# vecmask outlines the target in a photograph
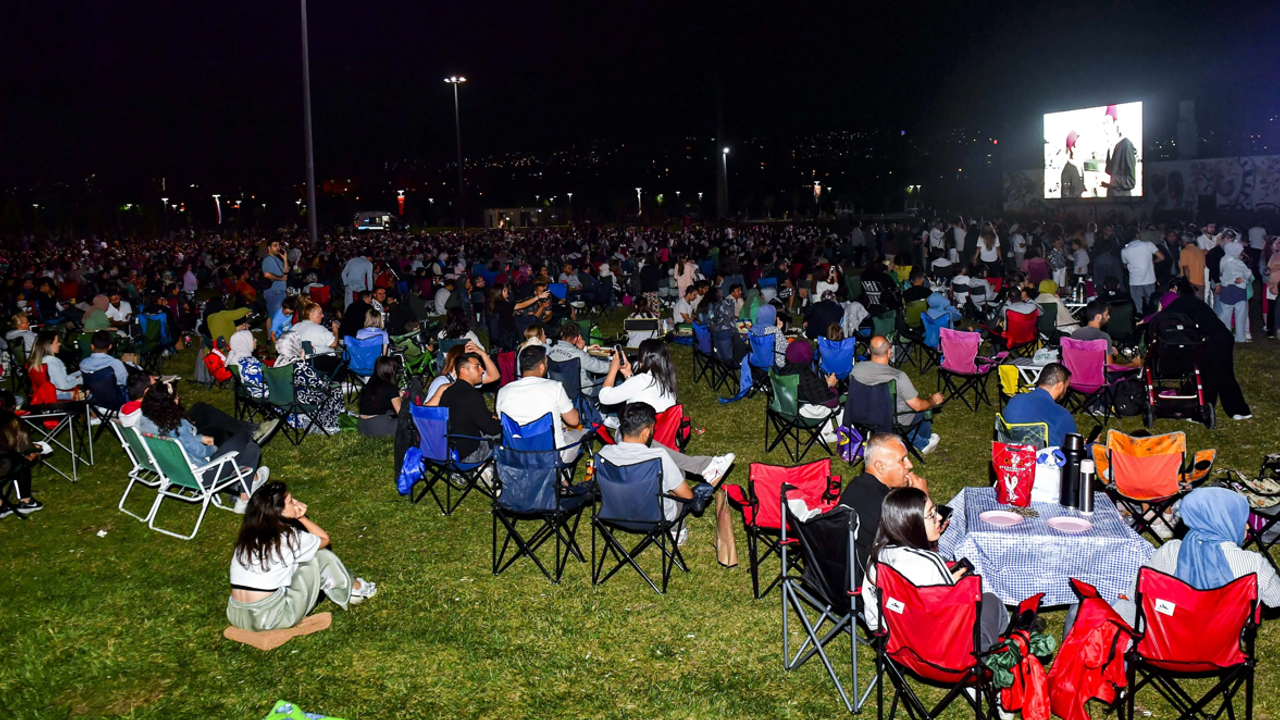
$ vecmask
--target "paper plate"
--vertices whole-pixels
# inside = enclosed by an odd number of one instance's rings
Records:
[[[1070,533],[1080,533],[1088,531],[1093,527],[1091,522],[1082,518],[1067,516],[1060,516],[1049,519],[1046,524],[1060,531]]]
[[[1023,517],[1013,512],[998,510],[992,510],[980,514],[978,518],[987,523],[999,527],[1006,527],[1015,525],[1023,522]]]

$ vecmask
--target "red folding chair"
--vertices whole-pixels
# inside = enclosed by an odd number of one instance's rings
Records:
[[[1009,354],[1015,356],[1031,356],[1039,346],[1039,335],[1037,327],[1039,313],[1037,309],[1029,313],[1021,313],[1013,311],[1006,312],[1006,324],[1003,332],[993,331],[992,339],[997,345],[1002,345]]]
[[[746,489],[738,485],[726,485],[725,489],[731,506],[741,511],[749,550],[749,566],[755,599],[761,599],[782,582],[786,568],[781,568],[762,593],[760,589],[760,566],[771,556],[777,553],[781,560],[780,541],[782,526],[781,507],[782,488],[785,483],[795,488],[789,491],[789,497],[803,499],[808,507],[828,509],[837,503],[840,491],[839,478],[831,477],[831,462],[829,457],[815,462],[793,467],[785,467],[751,463]]]
[[[309,288],[308,293],[314,302],[322,306],[327,306],[330,295],[330,286],[313,286]]]
[[[886,675],[894,690],[888,718],[893,719],[900,699],[911,720],[932,720],[959,698],[964,698],[974,710],[976,720],[995,717],[996,699],[991,677],[981,658],[985,654],[979,650],[982,590],[981,577],[974,575],[965,576],[954,585],[917,587],[889,565],[876,563],[875,576],[880,614],[879,643],[877,661],[879,718],[884,719],[884,694]],[[912,687],[909,678],[947,690],[943,698],[930,710]]]
[[[683,452],[689,442],[691,435],[691,422],[689,417],[684,414],[684,409],[682,403],[672,406],[662,413],[657,414],[656,419],[653,440],[669,448],[676,449]],[[596,435],[604,444],[609,445],[616,443],[612,436],[612,431],[603,425],[596,425]]]
[[[1175,577],[1150,568],[1142,568],[1138,575],[1136,628],[1139,640],[1126,655],[1129,692],[1127,700],[1128,718],[1133,719],[1137,693],[1144,687],[1153,686],[1179,714],[1175,720],[1213,720],[1224,715],[1235,720],[1234,700],[1240,689],[1244,687],[1245,703],[1244,720],[1252,719],[1256,656],[1254,645],[1260,614],[1257,575],[1249,574],[1216,589],[1197,590]],[[1218,681],[1197,700],[1178,680],[1215,677]],[[1221,701],[1212,713],[1206,709],[1216,699]]]

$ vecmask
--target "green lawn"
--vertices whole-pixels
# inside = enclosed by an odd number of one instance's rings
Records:
[[[667,596],[658,596],[627,570],[599,589],[591,587],[588,566],[571,563],[560,586],[550,585],[532,564],[522,561],[498,578],[490,575],[490,520],[485,499],[473,495],[453,517],[441,517],[429,500],[415,507],[395,493],[390,444],[346,434],[334,439],[311,437],[298,449],[279,437],[264,451],[274,479],[283,479],[333,537],[335,549],[354,573],[379,583],[379,595],[348,612],[335,609],[333,628],[266,653],[222,639],[228,565],[239,517],[212,510],[196,540],[184,541],[157,534],[115,509],[125,482],[125,459],[108,435],[97,445],[100,461],[73,485],[41,469],[34,484],[47,508],[24,523],[10,518],[0,523],[4,583],[0,591],[0,718],[86,717],[258,719],[280,698],[346,718],[783,718],[838,717],[845,713],[822,667],[816,662],[788,675],[781,668],[779,594],[752,601],[744,538],[739,528],[740,568],[726,571],[716,564],[712,547],[712,514],[693,520],[685,553],[691,572],[674,574]],[[1239,373],[1256,418],[1246,422],[1224,421],[1214,433],[1184,422],[1162,421],[1158,428],[1186,430],[1193,448],[1217,446],[1220,465],[1255,471],[1263,454],[1275,449],[1277,388],[1270,376],[1276,344],[1262,341],[1238,350]],[[692,384],[689,351],[677,347],[682,399],[701,433],[689,447],[696,454],[738,453],[738,464],[727,482],[744,482],[749,461],[786,462],[781,451],[763,455],[763,401],[758,398],[722,407],[708,388]],[[964,486],[986,483],[992,410],[973,415],[956,403],[934,422],[944,442],[921,470],[943,502]],[[1274,671],[1275,623],[1261,629],[1258,718],[1270,718],[1280,684]],[[230,410],[230,391],[208,392],[183,382],[184,401],[205,400]],[[166,503],[161,515],[172,527],[195,521],[195,510]],[[189,351],[170,359],[167,371],[189,375],[193,359]],[[1145,702],[1158,718],[1170,716],[1167,707]],[[136,494],[135,509],[145,506],[145,488]],[[863,652],[863,673],[871,671],[870,654]],[[931,374],[918,382],[925,389],[936,384]],[[1141,423],[1126,419],[1118,426],[1135,430]],[[838,474],[854,472],[837,460]],[[1060,628],[1061,611],[1050,616]]]

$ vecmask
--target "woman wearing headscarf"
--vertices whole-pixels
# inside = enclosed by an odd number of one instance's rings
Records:
[[[1224,256],[1220,262],[1220,283],[1218,289],[1219,299],[1218,316],[1229,328],[1234,324],[1234,338],[1237,343],[1248,341],[1248,290],[1253,280],[1253,275],[1247,264],[1241,258],[1244,246],[1236,240],[1223,245]]]
[[[229,342],[229,349],[225,362],[227,368],[238,372],[241,384],[251,397],[262,400],[268,398],[269,392],[263,373],[263,365],[254,355],[256,341],[250,330],[242,330],[232,333]]]
[[[82,320],[82,332],[89,333],[104,329],[111,329],[111,323],[105,312],[110,307],[108,297],[104,295],[95,295],[89,308],[85,313]]]
[[[777,307],[772,304],[764,304],[757,310],[757,318],[750,331],[752,335],[756,337],[773,336],[774,344],[775,367],[782,368],[786,363],[786,356],[788,341],[783,332],[782,323],[778,318]]]
[[[798,375],[798,389],[799,415],[806,418],[817,419],[832,419],[823,430],[824,439],[830,441],[835,440],[836,416],[840,408],[837,377],[833,372],[823,376],[815,369],[813,347],[806,339],[798,339],[787,346],[784,366],[776,371],[779,376]]]
[[[314,407],[310,414],[320,428],[330,435],[339,432],[338,419],[344,409],[341,394],[331,391],[329,382],[320,375],[305,358],[305,353],[300,336],[294,332],[287,332],[277,339],[276,347],[278,354],[274,367],[292,366],[296,397],[301,402]]]
[[[1275,337],[1276,331],[1277,306],[1280,302],[1280,237],[1271,239],[1269,248],[1270,252],[1266,264],[1266,284],[1265,295],[1268,305],[1268,309],[1265,326],[1269,337]]]
[[[937,320],[945,316],[949,316],[953,327],[962,317],[960,311],[952,305],[948,299],[942,293],[934,292],[927,299],[927,309],[924,313],[932,319]]]
[[[1051,279],[1044,279],[1038,285],[1039,294],[1035,298],[1034,302],[1038,305],[1043,313],[1047,304],[1056,304],[1055,319],[1055,324],[1059,332],[1069,335],[1079,328],[1079,325],[1062,303],[1058,295],[1059,285]]]

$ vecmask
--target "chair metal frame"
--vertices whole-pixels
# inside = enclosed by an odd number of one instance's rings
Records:
[[[616,466],[597,454],[594,463],[600,501],[593,506],[592,523],[592,585],[601,585],[626,566],[633,568],[657,594],[665,594],[673,569],[689,572],[673,532],[680,527],[690,511],[692,501],[662,493],[662,460],[657,458],[626,466]],[[653,476],[642,480],[652,483],[657,491],[653,496],[658,519],[633,519],[604,516],[609,500],[609,479],[601,484],[602,475],[643,467]],[[637,560],[642,553],[651,546],[657,547],[661,555],[659,580],[658,584],[642,569]],[[676,502],[680,510],[675,519],[667,519],[663,503],[666,499]],[[615,533],[623,533],[642,536],[629,551]],[[611,555],[615,565],[607,572],[603,569]],[[597,540],[601,541],[597,557]]]

